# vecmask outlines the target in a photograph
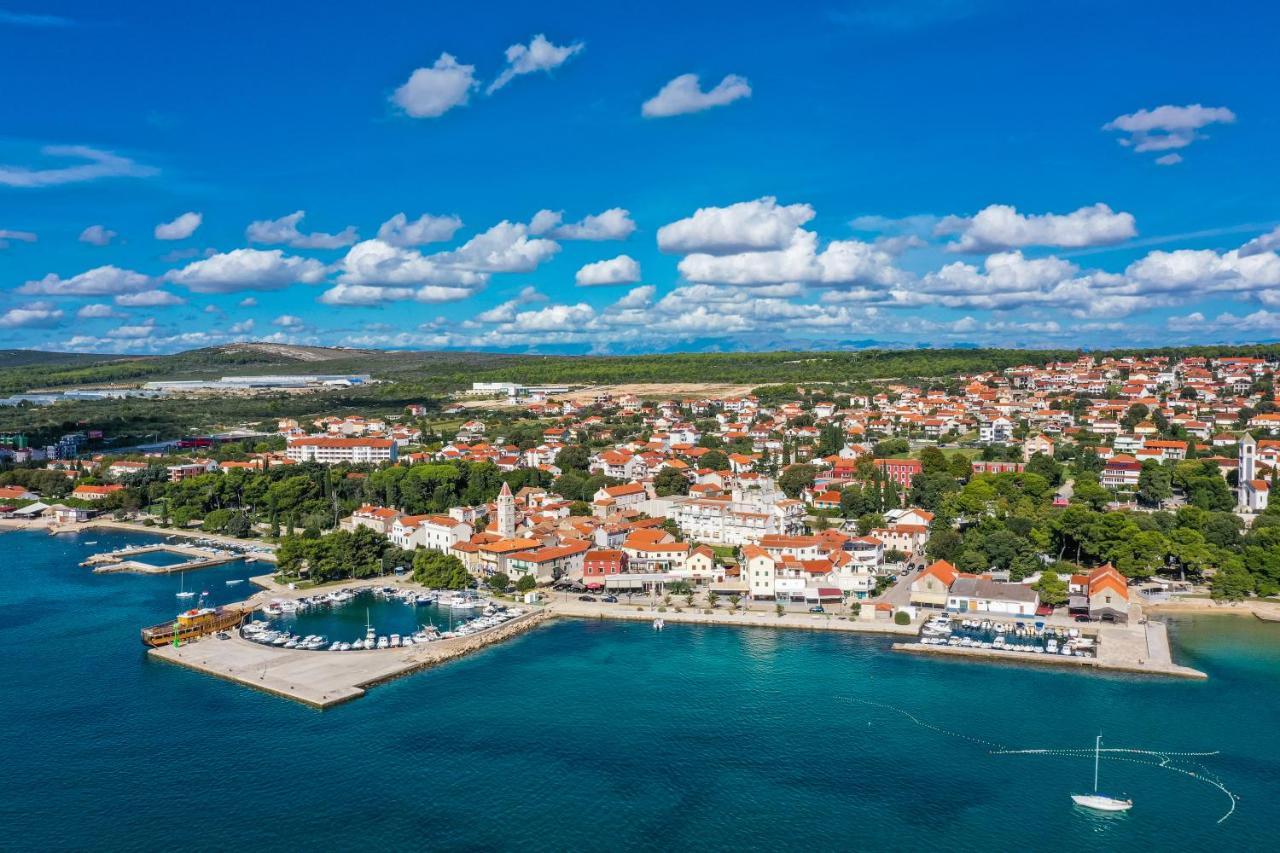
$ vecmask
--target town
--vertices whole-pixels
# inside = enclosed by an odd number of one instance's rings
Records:
[[[1199,591],[1223,600],[1274,594],[1280,586],[1280,518],[1269,511],[1268,496],[1280,459],[1273,362],[1257,358],[1081,357],[1075,361],[956,377],[928,388],[888,382],[873,393],[847,393],[827,384],[772,388],[733,398],[645,399],[602,392],[560,400],[570,390],[479,386],[457,399],[500,394],[507,414],[448,403],[446,412],[466,416],[449,434],[432,430],[425,405],[388,417],[334,416],[280,420],[266,450],[260,438],[183,441],[165,450],[107,455],[83,450],[88,437],[74,434],[45,449],[28,448],[9,436],[0,505],[6,524],[47,524],[59,529],[102,518],[275,542],[282,576],[325,581],[385,571],[388,560],[449,575],[429,553],[465,570],[466,582],[608,603],[643,598],[693,608],[771,609],[837,616],[843,621],[920,623],[931,610],[1044,618],[1057,608],[1079,620],[1127,621],[1131,603]],[[335,565],[326,543],[361,532],[376,534],[363,562]]]

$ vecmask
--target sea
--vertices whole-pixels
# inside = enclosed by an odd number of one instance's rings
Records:
[[[661,633],[644,624],[560,619],[464,659],[376,687],[356,701],[323,712],[147,657],[138,629],[171,618],[180,607],[177,576],[92,573],[77,564],[94,552],[154,540],[144,534],[98,531],[53,537],[41,532],[0,532],[0,848],[31,850],[664,850],[1274,850],[1280,818],[1280,626],[1234,616],[1179,618],[1170,625],[1175,659],[1209,674],[1202,683],[892,654],[889,639],[773,629],[669,625]],[[243,598],[262,565],[234,563],[190,573],[185,582],[218,604]],[[1100,768],[1102,792],[1134,798],[1131,812],[1109,815],[1081,811],[1068,797],[1093,788],[1093,741],[1100,732],[1108,749]]]

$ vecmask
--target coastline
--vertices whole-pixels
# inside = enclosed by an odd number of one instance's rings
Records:
[[[1185,598],[1158,603],[1147,603],[1143,605],[1144,610],[1151,614],[1189,615],[1204,614],[1243,616],[1253,616],[1262,621],[1273,622],[1280,622],[1280,602],[1260,600],[1246,600],[1235,602],[1218,602],[1208,598]]]
[[[917,636],[920,628],[920,620],[907,625],[897,625],[890,621],[876,621],[840,618],[832,614],[787,613],[780,617],[773,612],[759,611],[742,611],[735,613],[724,610],[714,610],[710,613],[703,613],[701,608],[676,611],[668,605],[664,613],[648,605],[639,610],[633,606],[621,604],[602,606],[598,603],[556,598],[548,606],[556,616],[572,618],[651,622],[657,618],[669,623],[773,628],[905,636]]]
[[[275,550],[277,545],[263,540],[239,538],[217,533],[208,533],[198,529],[180,529],[145,525],[134,522],[100,519],[92,519],[88,521],[63,525],[48,523],[41,525],[52,535],[78,532],[95,529],[111,529],[146,534],[159,537],[175,536],[190,539],[204,539],[253,551],[258,559],[272,562],[276,560]],[[39,525],[32,529],[39,529]]]

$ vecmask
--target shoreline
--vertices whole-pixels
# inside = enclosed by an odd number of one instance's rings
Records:
[[[584,619],[611,619],[621,621],[653,621],[660,618],[665,623],[697,624],[712,626],[781,628],[786,629],[905,636],[917,636],[921,627],[918,621],[905,626],[887,622],[841,618],[832,615],[788,613],[780,617],[773,612],[759,611],[742,611],[737,613],[721,610],[705,613],[698,609],[676,612],[669,606],[664,613],[653,607],[646,606],[641,610],[621,604],[602,607],[597,603],[555,599],[546,606],[557,616]]]
[[[1253,616],[1262,621],[1271,622],[1280,622],[1280,602],[1257,600],[1246,600],[1234,602],[1218,602],[1208,598],[1186,598],[1164,602],[1143,604],[1143,609],[1150,614],[1189,615],[1210,615]]]
[[[88,521],[59,526],[51,523],[43,525],[50,535],[79,532],[96,529],[111,529],[146,534],[159,537],[175,536],[190,539],[202,539],[235,546],[254,553],[257,559],[272,562],[276,560],[275,550],[277,546],[264,540],[247,539],[229,536],[224,534],[208,533],[198,529],[179,529],[145,525],[134,522],[100,519],[92,519]]]

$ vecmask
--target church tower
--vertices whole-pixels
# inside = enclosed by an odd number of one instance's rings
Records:
[[[504,482],[496,502],[497,520],[497,526],[498,534],[504,538],[515,538],[516,517],[515,502],[508,484]]]
[[[1237,473],[1238,481],[1238,502],[1240,507],[1247,507],[1251,505],[1250,497],[1252,489],[1252,482],[1256,477],[1256,440],[1247,431],[1242,437],[1239,443],[1239,453]]]

